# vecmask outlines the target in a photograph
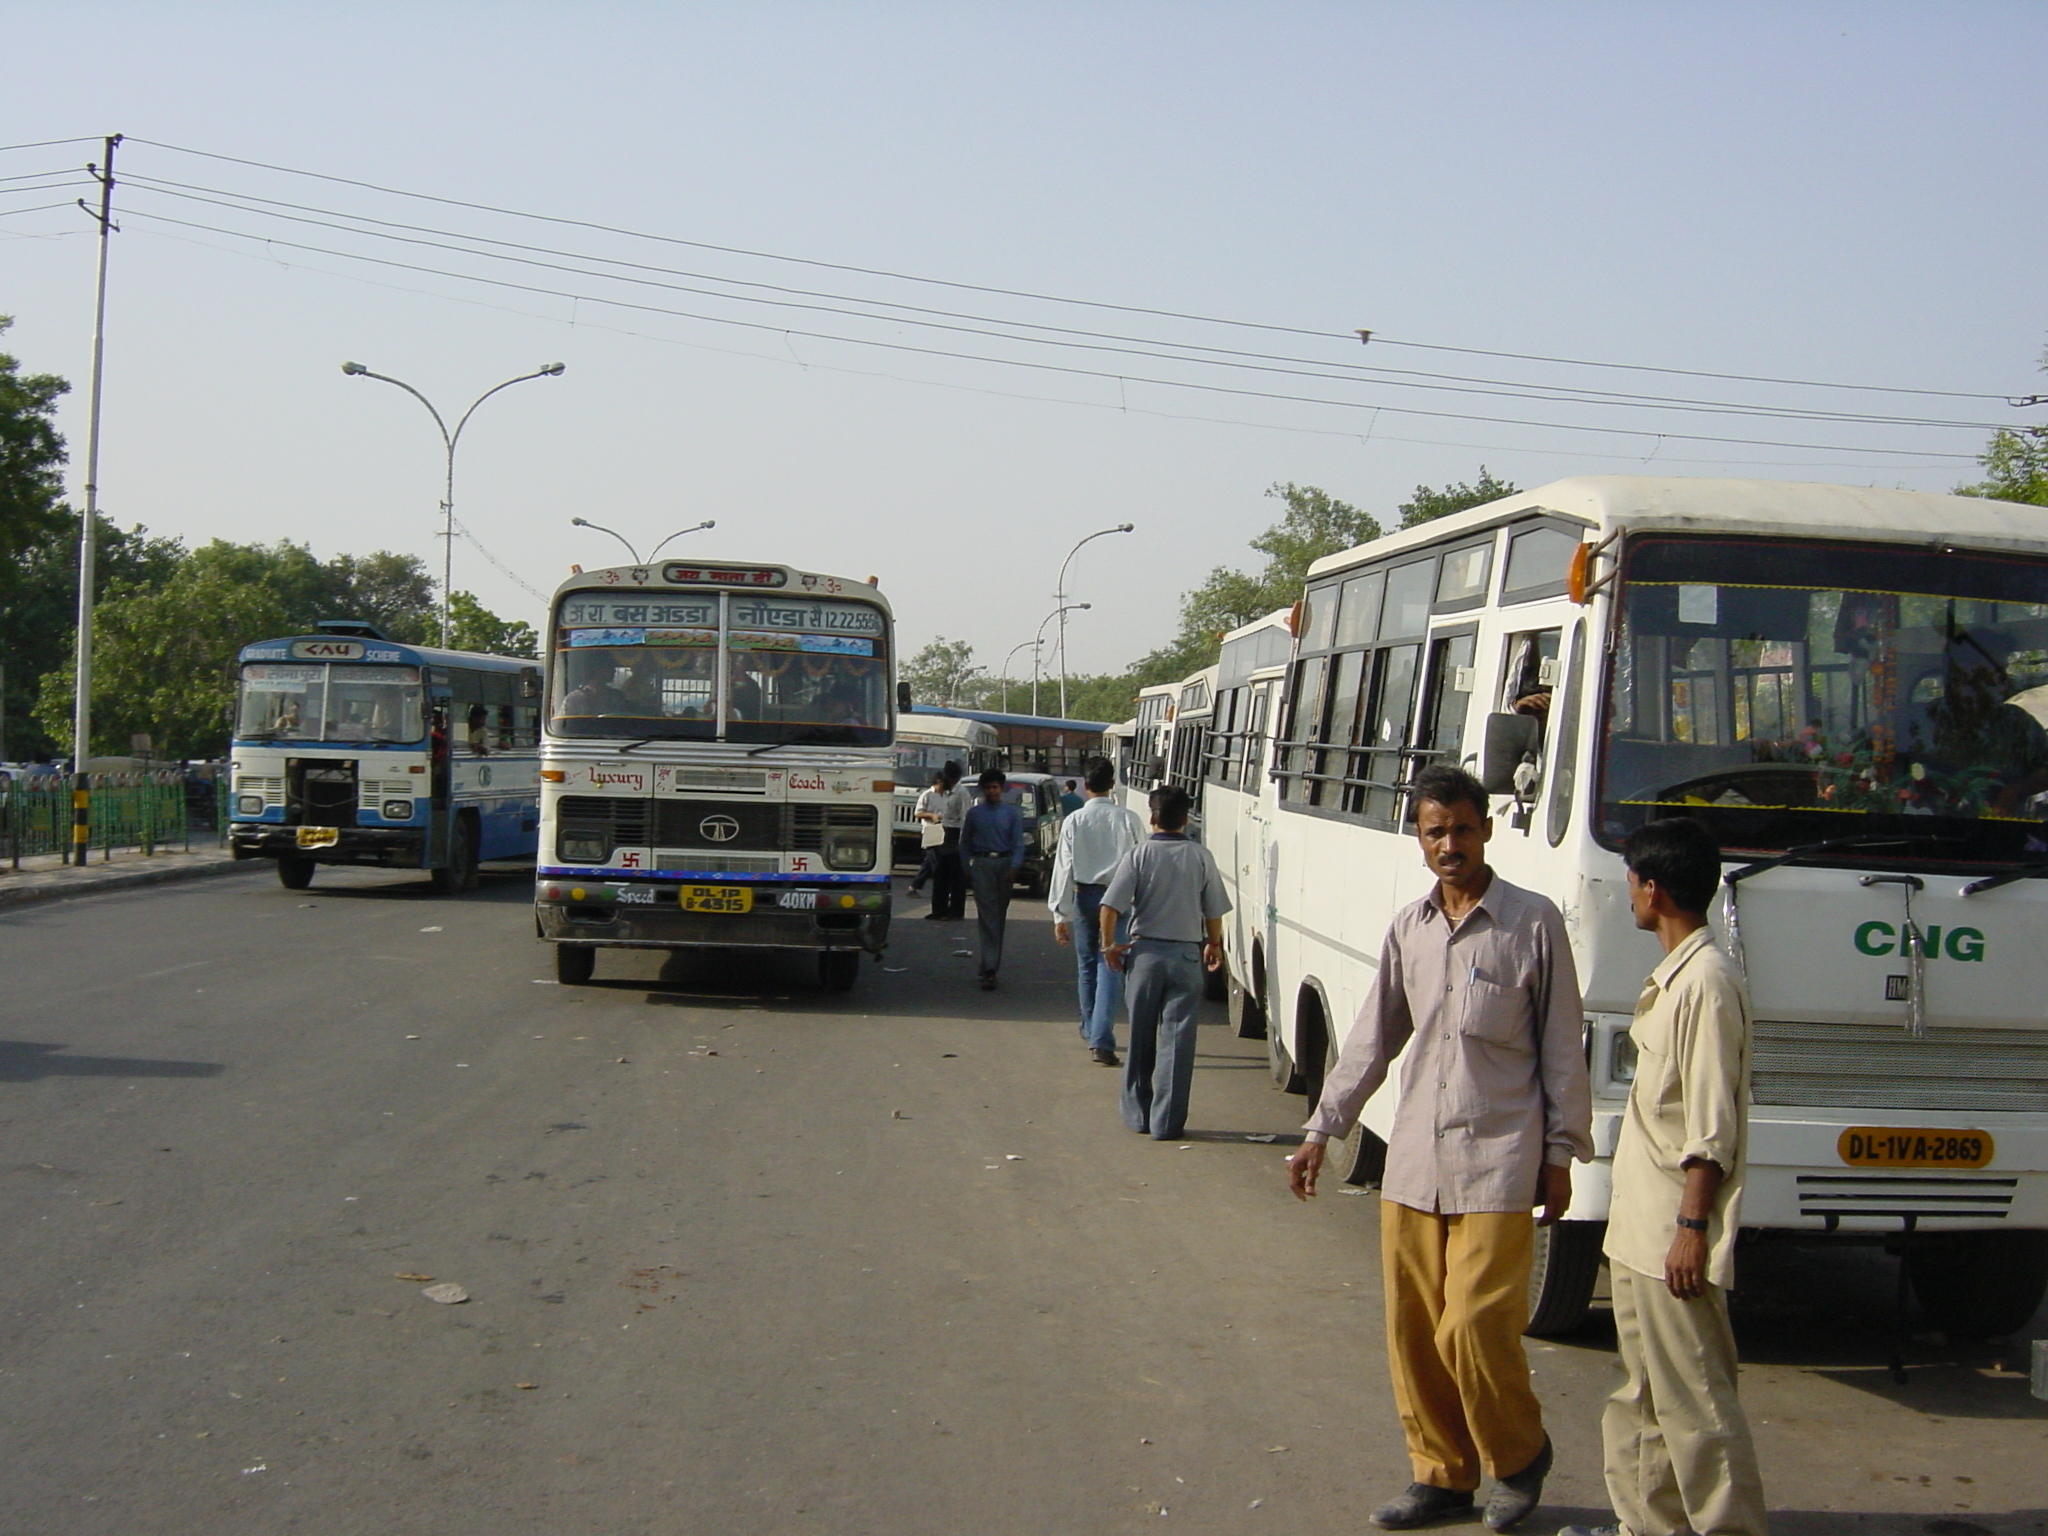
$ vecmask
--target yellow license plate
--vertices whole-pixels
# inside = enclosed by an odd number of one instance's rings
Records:
[[[753,891],[746,887],[686,885],[680,888],[679,901],[682,911],[727,914],[742,914],[750,912],[753,904]]]
[[[1843,1131],[1838,1139],[1838,1154],[1844,1164],[1854,1167],[1879,1168],[1980,1169],[1990,1164],[1995,1154],[1994,1137],[1979,1130],[1876,1127],[1852,1127]]]
[[[296,837],[297,846],[301,848],[316,848],[334,846],[338,841],[338,830],[334,828],[318,827],[299,827]]]

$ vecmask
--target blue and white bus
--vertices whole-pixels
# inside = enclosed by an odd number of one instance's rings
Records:
[[[481,860],[533,859],[538,843],[540,666],[538,662],[395,643],[367,621],[323,621],[315,633],[256,642],[238,652],[237,707],[231,750],[230,844],[236,859],[274,858],[284,887],[303,890],[320,863],[426,869],[438,892],[473,890]]]

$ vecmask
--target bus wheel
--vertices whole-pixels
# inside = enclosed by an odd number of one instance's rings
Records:
[[[818,956],[818,969],[820,985],[829,992],[845,992],[851,990],[858,979],[861,951],[826,951]]]
[[[1305,1079],[1288,1052],[1279,1030],[1269,1024],[1266,1034],[1268,1065],[1274,1087],[1283,1093],[1298,1094],[1305,1092]]]
[[[1266,1037],[1266,1025],[1263,1011],[1254,993],[1231,978],[1227,983],[1229,995],[1229,1012],[1235,1035],[1241,1039],[1261,1039]]]
[[[2048,1232],[2033,1230],[1961,1233],[1909,1247],[1904,1261],[1911,1286],[1930,1322],[1943,1333],[1960,1338],[1995,1338],[2015,1334],[2030,1321],[2048,1289]]]
[[[301,890],[308,888],[312,882],[316,866],[314,860],[290,856],[280,856],[277,861],[277,871],[280,882],[286,889]]]
[[[1590,1306],[1602,1258],[1605,1222],[1560,1220],[1548,1226],[1537,1226],[1528,1297],[1529,1318],[1524,1331],[1531,1336],[1552,1337],[1574,1333],[1583,1323]]]
[[[430,881],[437,894],[453,894],[474,889],[478,882],[478,868],[475,823],[468,815],[458,813],[452,832],[447,865],[431,872]]]
[[[1216,971],[1204,971],[1203,986],[1203,998],[1208,1001],[1227,1001],[1230,985],[1227,959]]]
[[[583,985],[590,982],[594,974],[595,946],[558,943],[554,946],[557,981],[564,985]]]

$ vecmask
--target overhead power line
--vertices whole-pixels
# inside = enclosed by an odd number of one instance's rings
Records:
[[[1430,391],[1560,403],[1788,420],[1994,432],[2002,423],[1895,416],[1617,392],[1392,369],[1064,327],[756,282],[400,222],[136,175],[129,184],[160,195],[269,218],[502,261],[746,303],[813,311],[1046,346],[1064,346],[1164,360],[1333,380],[1359,379]],[[721,289],[709,289],[537,259],[546,255],[568,263],[624,268],[628,274],[656,274],[719,284]],[[773,298],[723,292],[730,286],[792,296]],[[903,312],[876,316],[875,307]]]
[[[1433,418],[1645,438],[1909,458],[1946,458],[1973,462],[1974,454],[1785,441],[1533,420],[1319,397],[1084,368],[1073,365],[1008,358],[811,330],[708,314],[455,271],[236,230],[137,210],[131,217],[289,249],[529,293],[776,334],[956,360],[1250,398]]]
[[[1356,331],[1332,331],[1034,292],[697,241],[592,221],[537,213],[387,186],[378,183],[133,137],[127,141],[177,153],[429,203],[688,248],[949,289],[1213,325],[1349,342],[1356,338]],[[1790,387],[2001,401],[2010,398],[2002,392],[1945,390],[1836,382],[1558,357],[1403,340],[1373,332],[1372,344],[1576,367],[1608,369]]]

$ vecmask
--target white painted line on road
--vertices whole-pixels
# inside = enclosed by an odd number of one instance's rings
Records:
[[[212,962],[206,961],[194,961],[162,969],[138,974],[134,979],[139,980],[156,978],[204,967]]]

